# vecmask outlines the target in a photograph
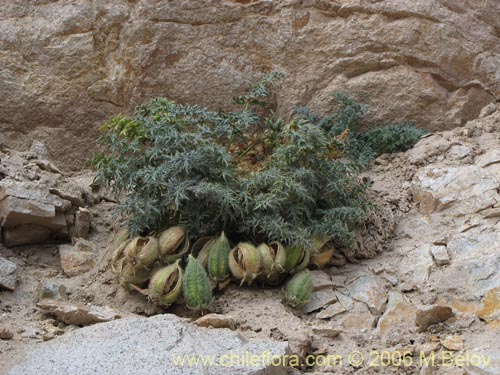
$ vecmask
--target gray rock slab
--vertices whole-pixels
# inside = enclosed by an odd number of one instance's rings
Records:
[[[14,290],[16,285],[17,275],[17,265],[14,263],[4,258],[0,257],[0,289]]]
[[[6,375],[35,375],[39,374],[66,375],[70,374],[87,375],[103,374],[110,375],[145,375],[230,374],[237,375],[242,374],[255,375],[259,374],[274,375],[287,374],[286,367],[270,366],[260,361],[252,366],[244,361],[254,355],[261,358],[267,354],[283,356],[288,352],[288,344],[284,342],[276,342],[268,340],[247,340],[237,333],[226,329],[217,329],[201,328],[186,323],[174,315],[166,314],[147,318],[127,318],[106,323],[101,323],[70,332],[54,340],[36,345],[28,351],[24,361],[7,371]],[[188,365],[187,358],[202,358],[214,360],[213,365],[199,363]],[[231,355],[240,357],[240,363],[228,361]],[[184,358],[186,363],[181,364]]]

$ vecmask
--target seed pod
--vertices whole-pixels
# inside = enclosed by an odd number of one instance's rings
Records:
[[[116,269],[117,273],[117,278],[120,285],[125,288],[129,290],[134,287],[138,287],[143,284],[148,280],[149,276],[149,271],[145,269],[136,267],[126,260],[126,258],[122,258],[122,259],[118,261]]]
[[[325,267],[330,261],[333,256],[335,250],[333,246],[332,247],[328,247],[324,246],[320,251],[311,254],[311,263],[315,266],[320,269]]]
[[[286,248],[286,262],[285,269],[292,274],[294,274],[299,272],[306,268],[309,263],[310,257],[310,253],[309,249],[305,249],[300,246],[290,246]]]
[[[182,280],[183,272],[180,266],[180,260],[178,260],[174,263],[159,269],[152,276],[149,284],[148,295],[150,300],[158,303],[166,307],[172,304],[179,296],[182,290]]]
[[[164,263],[169,264],[174,262],[179,259],[183,258],[188,252],[189,251],[190,243],[189,237],[186,236],[183,242],[177,249],[173,254],[163,256],[161,258]]]
[[[189,241],[186,228],[178,226],[174,226],[164,231],[159,235],[158,244],[160,256],[164,263],[171,263],[178,259],[182,258],[186,254],[189,249]]]
[[[204,268],[197,259],[190,255],[189,254],[188,263],[183,277],[182,286],[183,294],[187,307],[194,310],[200,310],[205,309],[212,303],[212,293],[207,274]]]
[[[211,242],[215,241],[216,238],[212,236],[208,237],[203,237],[199,239],[194,243],[192,247],[191,254],[201,263],[204,268],[206,268],[208,263],[208,259]]]
[[[116,275],[119,273],[118,268],[118,262],[122,259],[124,255],[124,251],[128,244],[129,244],[130,240],[127,240],[114,249],[110,256],[109,260],[109,264],[113,273]]]
[[[229,253],[231,249],[229,241],[226,237],[223,231],[220,236],[216,240],[207,242],[207,247],[209,248],[208,263],[208,270],[209,274],[214,280],[218,282],[222,282],[227,279],[230,275],[229,264]]]
[[[284,267],[286,263],[286,256],[285,249],[279,242],[274,242],[268,245],[263,243],[256,248],[259,253],[261,262],[261,270],[258,279],[263,282],[272,285],[278,284],[282,279],[284,275]]]
[[[307,268],[292,277],[287,283],[285,287],[285,300],[291,307],[298,308],[302,307],[310,301],[313,289],[311,272]]]
[[[123,228],[125,229],[121,229],[115,236],[113,242],[113,251],[115,250],[125,242],[129,241],[130,240],[130,236],[129,232],[127,228]]]
[[[136,237],[131,240],[127,246],[124,251],[125,258],[136,268],[147,268],[153,264],[157,260],[159,256],[158,247],[158,241],[153,237]]]
[[[241,285],[246,282],[249,286],[258,275],[261,267],[260,255],[256,248],[252,244],[246,243],[240,243],[230,251],[229,258],[229,267],[233,276],[238,280],[241,280],[240,286]]]

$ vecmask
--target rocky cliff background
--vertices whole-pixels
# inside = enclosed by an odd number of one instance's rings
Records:
[[[258,77],[264,72],[280,70],[288,74],[277,96],[277,110],[287,115],[293,107],[309,105],[319,112],[328,112],[333,100],[329,93],[343,90],[369,106],[371,119],[377,121],[411,121],[428,130],[449,129],[476,118],[483,107],[500,98],[500,2],[496,0],[421,0],[411,1],[389,0],[283,0],[279,1],[153,0],[3,0],[0,6],[0,143],[12,148],[27,149],[35,139],[46,143],[51,157],[62,167],[72,169],[80,168],[94,145],[98,127],[111,115],[131,112],[136,105],[151,97],[164,96],[180,101],[202,104],[214,109],[230,109],[232,99],[246,84],[246,80]]]

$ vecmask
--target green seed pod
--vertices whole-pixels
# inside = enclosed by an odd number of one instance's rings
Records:
[[[117,269],[117,279],[120,285],[126,289],[129,290],[135,287],[138,287],[143,284],[148,280],[149,276],[149,271],[145,269],[136,267],[129,262],[123,257],[117,264],[116,271]]]
[[[172,255],[178,253],[179,248],[184,242],[186,238],[186,228],[178,226],[174,226],[164,231],[159,235],[158,242],[158,250],[163,260],[167,256]],[[183,248],[186,246],[182,246]]]
[[[188,263],[184,275],[182,285],[183,294],[187,307],[194,310],[202,310],[207,308],[212,302],[212,293],[207,274],[204,268],[197,259],[190,255],[189,254]]]
[[[214,280],[218,282],[222,282],[227,279],[230,275],[229,264],[229,253],[231,249],[229,241],[226,237],[223,231],[220,236],[215,240],[207,243],[207,247],[209,247],[208,264],[208,270],[209,274]]]
[[[313,289],[311,272],[307,268],[292,277],[287,283],[285,287],[285,300],[291,307],[295,308],[299,308],[304,306],[310,301]]]
[[[153,264],[157,260],[159,256],[158,247],[158,241],[153,237],[136,237],[131,240],[127,246],[124,251],[125,258],[136,268],[147,268]]]
[[[196,241],[193,245],[191,252],[193,256],[197,258],[204,268],[207,267],[208,262],[208,258],[210,250],[211,244],[217,238],[213,237],[202,237]]]
[[[292,274],[297,273],[306,268],[309,263],[310,257],[310,253],[309,249],[305,249],[299,246],[291,246],[286,248],[286,262],[285,269]]]
[[[166,307],[172,304],[179,296],[182,290],[182,278],[183,272],[180,266],[180,260],[178,260],[174,263],[159,269],[152,276],[149,284],[148,295],[150,300],[158,303]]]
[[[258,275],[261,267],[260,255],[256,248],[251,244],[247,243],[240,243],[230,251],[229,258],[229,267],[233,276],[238,280],[241,280],[240,286],[241,285],[246,282],[249,286]]]

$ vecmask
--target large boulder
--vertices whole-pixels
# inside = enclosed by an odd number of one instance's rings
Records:
[[[495,0],[453,0],[377,1],[359,0],[311,1],[291,0],[267,1],[238,0],[216,1],[118,0],[110,2],[61,0],[57,1],[1,2],[0,11],[0,126],[3,142],[12,147],[28,148],[34,138],[47,142],[49,154],[61,165],[78,168],[94,144],[98,126],[111,115],[131,111],[138,104],[151,97],[161,95],[183,102],[190,102],[227,109],[231,106],[231,98],[246,86],[246,80],[255,78],[270,70],[281,70],[288,74],[277,99],[278,111],[287,115],[294,106],[311,105],[320,112],[330,111],[332,103],[331,91],[344,91],[370,106],[370,119],[383,121],[410,120],[430,130],[454,127],[477,117],[482,107],[500,98],[500,3]]]
[[[166,314],[148,318],[126,318],[106,323],[101,323],[70,332],[61,337],[34,347],[27,354],[25,360],[5,373],[7,375],[43,374],[64,375],[72,373],[82,375],[98,374],[117,375],[214,374],[287,374],[285,366],[274,366],[263,363],[262,358],[275,356],[285,356],[289,345],[285,342],[275,342],[267,340],[246,340],[239,334],[227,329],[209,329],[187,324],[174,315]],[[202,360],[215,362],[211,365],[202,365]],[[192,364],[187,363],[191,358]],[[250,364],[250,358],[254,358]]]

